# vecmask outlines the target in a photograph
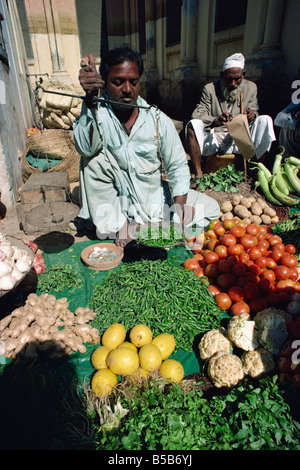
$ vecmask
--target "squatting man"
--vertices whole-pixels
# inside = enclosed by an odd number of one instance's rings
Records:
[[[257,95],[257,87],[255,83],[245,79],[246,72],[245,67],[245,59],[242,53],[235,53],[227,58],[224,62],[222,71],[220,73],[220,79],[213,83],[209,83],[204,86],[200,100],[192,114],[191,119],[186,128],[187,148],[193,168],[195,179],[199,178],[203,175],[202,164],[204,159],[217,153],[221,155],[239,153],[238,149],[227,131],[226,123],[242,111],[247,117],[252,142],[256,151],[256,159],[262,162],[270,149],[272,142],[276,140],[271,117],[266,115],[259,116],[259,109]]]
[[[172,219],[176,222],[182,223],[184,227],[197,227],[201,233],[212,219],[218,218],[220,213],[219,205],[213,198],[190,189],[190,173],[185,151],[172,120],[154,106],[150,106],[139,94],[141,77],[143,73],[143,63],[140,55],[127,45],[109,51],[102,57],[99,73],[96,69],[94,58],[90,55],[84,58],[85,62],[79,73],[79,81],[86,95],[80,115],[74,122],[74,136],[76,149],[81,156],[80,171],[80,205],[79,220],[91,220],[96,227],[96,233],[99,238],[114,238],[117,245],[125,246],[133,239],[131,227],[137,224],[151,224],[165,220],[166,208],[173,205]],[[94,102],[93,97],[97,96],[101,90],[101,97],[115,102]],[[143,107],[127,106],[138,105]]]

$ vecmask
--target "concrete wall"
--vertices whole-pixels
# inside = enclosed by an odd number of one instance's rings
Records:
[[[78,74],[81,54],[80,49],[78,31],[76,6],[74,0],[25,0],[25,4],[33,54],[33,58],[28,60],[28,68],[30,74],[39,74],[48,73],[50,82],[57,83],[63,83],[78,86]],[[31,77],[32,88],[34,86],[34,77]]]
[[[0,12],[4,18],[1,25],[7,53],[8,63],[0,59],[0,169],[0,188],[2,192],[2,202],[6,207],[8,211],[14,209],[15,203],[18,197],[18,189],[22,183],[19,159],[25,149],[25,143],[26,129],[32,126],[32,111],[30,93],[26,78],[25,57],[25,53],[19,21],[14,0],[10,1],[8,6],[3,0],[0,0]]]

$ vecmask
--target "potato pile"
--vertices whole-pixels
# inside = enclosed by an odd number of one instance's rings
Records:
[[[77,308],[73,314],[69,309],[68,303],[66,298],[56,299],[55,296],[46,293],[39,296],[32,292],[27,298],[24,306],[17,308],[9,315],[3,318],[0,322],[0,340],[4,343],[5,349],[5,357],[12,358],[19,354],[25,357],[36,358],[42,352],[52,359],[56,359],[77,350],[81,353],[87,352],[84,343],[88,342],[95,344],[100,342],[99,331],[87,323],[93,320],[95,313],[88,308],[82,307]]]
[[[246,197],[236,194],[229,200],[221,203],[220,207],[221,213],[220,217],[222,221],[226,219],[231,219],[237,217],[248,224],[253,223],[265,225],[275,224],[279,222],[279,219],[274,209],[262,198],[257,198],[253,196]]]
[[[81,110],[82,100],[78,98],[53,94],[45,92],[41,99],[40,106],[42,113],[43,122],[46,128],[51,129],[62,129],[69,130],[73,128],[73,122],[76,117],[79,116]],[[53,91],[70,94],[76,94],[73,88],[63,86],[65,87],[63,89],[50,86],[46,89]]]

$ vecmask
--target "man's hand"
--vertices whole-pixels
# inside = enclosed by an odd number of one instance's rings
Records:
[[[222,113],[220,116],[213,121],[213,127],[217,127],[225,125],[226,123],[232,119],[233,115],[230,113]]]
[[[184,196],[176,196],[175,199],[175,204],[177,211],[176,211],[182,225],[187,225],[192,222],[192,221],[194,217],[194,213],[195,211],[193,206],[187,205],[186,204],[187,195],[182,195]]]
[[[79,82],[86,94],[87,98],[91,98],[95,96],[98,96],[99,90],[103,88],[104,82],[100,74],[96,71],[96,67],[94,58],[91,54],[87,56],[84,56],[81,62],[81,68],[79,74]]]
[[[249,109],[246,109],[246,111],[244,113],[247,117],[249,123],[250,123],[254,120],[256,116],[253,110]]]

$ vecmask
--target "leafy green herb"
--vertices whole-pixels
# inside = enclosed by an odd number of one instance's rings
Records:
[[[213,297],[197,276],[180,266],[176,266],[168,260],[144,260],[120,265],[117,271],[109,273],[102,284],[96,285],[88,306],[97,313],[92,323],[99,331],[103,331],[112,323],[122,323],[127,330],[131,328],[138,323],[144,323],[152,329],[154,335],[167,332],[174,335],[177,346],[188,351],[192,351],[194,338],[197,334],[220,326],[221,311],[217,306]]]
[[[242,182],[245,174],[241,171],[236,170],[235,165],[231,163],[226,167],[220,168],[217,172],[208,174],[204,174],[201,178],[196,179],[196,183],[198,187],[199,191],[203,192],[207,189],[212,189],[217,192],[229,192],[236,193],[239,191],[238,184]]]
[[[300,450],[299,437],[299,423],[293,420],[288,404],[284,400],[283,393],[279,390],[276,377],[268,377],[256,383],[244,381],[241,385],[230,390],[225,394],[217,394],[208,399],[204,397],[203,392],[195,390],[185,391],[179,384],[165,387],[158,381],[154,381],[147,386],[135,384],[135,390],[131,388],[125,389],[121,396],[121,405],[129,411],[121,421],[119,427],[109,431],[103,427],[95,426],[99,450],[175,450]]]
[[[161,224],[157,225],[153,225],[146,226],[142,226],[138,229],[137,234],[140,242],[145,244],[149,246],[161,246],[170,245],[179,242],[183,241],[185,238],[183,231],[176,228],[172,225],[165,226]]]
[[[65,290],[72,291],[81,287],[82,285],[82,279],[79,272],[71,265],[58,263],[48,268],[45,273],[39,276],[38,281],[37,287],[40,292],[44,293],[57,292],[61,292]]]

